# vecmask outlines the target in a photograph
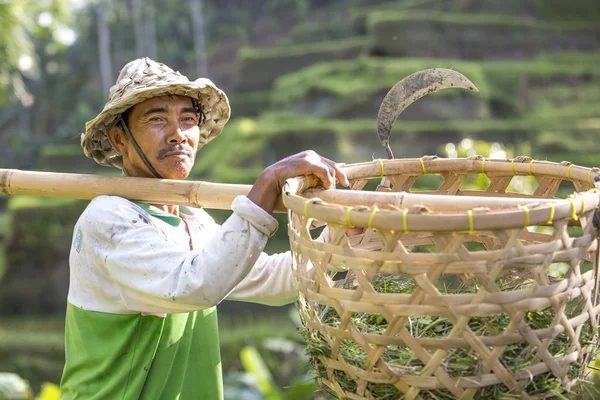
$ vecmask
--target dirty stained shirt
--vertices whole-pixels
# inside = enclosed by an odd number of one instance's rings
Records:
[[[233,215],[220,227],[203,209],[180,207],[180,218],[152,206],[134,203],[120,197],[101,196],[94,199],[83,213],[75,226],[70,258],[70,282],[66,320],[66,361],[61,384],[61,399],[223,399],[216,305],[225,299],[280,305],[292,302],[298,297],[290,252],[268,256],[262,251],[269,237],[277,230],[277,220],[244,196],[237,197],[232,204]],[[185,222],[189,228],[190,236],[179,225]]]

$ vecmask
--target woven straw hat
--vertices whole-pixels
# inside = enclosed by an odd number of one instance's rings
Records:
[[[85,133],[81,135],[81,144],[87,157],[94,159],[100,165],[122,168],[122,159],[114,150],[107,139],[107,128],[116,120],[119,115],[131,107],[150,98],[167,95],[175,95],[188,96],[196,100],[205,114],[205,120],[200,126],[200,135],[199,148],[219,135],[230,116],[230,106],[225,93],[218,89],[210,80],[203,78],[191,81],[186,77],[163,64],[145,57],[130,62],[122,69],[115,85],[110,89],[108,101],[100,114],[92,120],[86,123]]]

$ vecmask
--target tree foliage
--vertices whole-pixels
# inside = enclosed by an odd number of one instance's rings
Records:
[[[36,61],[37,57],[34,42],[35,38],[49,36],[53,33],[64,29],[64,22],[68,16],[67,0],[52,1],[48,0],[10,0],[0,2],[0,105],[8,99],[15,98],[26,102],[27,89],[23,81],[23,76],[33,76],[36,71]]]

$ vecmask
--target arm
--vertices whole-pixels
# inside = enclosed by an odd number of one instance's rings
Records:
[[[349,182],[346,176],[337,163],[320,156],[313,151],[307,151],[288,157],[272,165],[264,170],[255,182],[248,195],[248,199],[270,214],[274,209],[277,197],[281,194],[282,188],[287,179],[301,175],[308,175],[313,174],[319,178],[325,188],[333,188],[337,179],[343,186],[349,186]],[[234,300],[250,301],[272,305],[288,304],[298,298],[298,292],[291,253],[287,252],[270,256],[262,254],[249,274],[231,294],[227,299]]]
[[[227,298],[227,300],[254,302],[274,306],[278,306],[288,304],[298,299],[298,290],[296,274],[291,251],[272,255],[261,254],[256,263],[249,273]],[[326,227],[316,241],[323,242],[327,242],[329,239],[328,229]],[[313,270],[313,266],[310,262],[306,269],[310,275]]]
[[[261,254],[268,238],[278,226],[276,220],[243,197],[237,197],[232,206],[234,213],[203,245],[202,249],[189,251],[170,241],[162,231],[151,223],[142,223],[139,206],[120,198],[103,196],[92,202],[77,225],[82,230],[84,244],[81,253],[72,251],[71,266],[76,279],[74,283],[86,287],[74,290],[70,300],[77,297],[81,302],[94,288],[94,283],[98,281],[93,274],[104,275],[111,285],[105,293],[114,289],[121,301],[125,312],[164,313],[185,312],[214,306],[226,297],[246,276]],[[96,288],[96,296],[104,296],[102,288]]]

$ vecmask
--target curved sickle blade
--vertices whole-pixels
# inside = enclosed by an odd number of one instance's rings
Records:
[[[378,121],[377,132],[380,142],[387,152],[389,160],[394,158],[389,143],[390,132],[394,123],[403,110],[407,108],[411,103],[428,94],[446,88],[461,88],[477,92],[479,91],[471,81],[461,74],[453,70],[447,69],[436,68],[420,71],[412,74],[398,82],[387,94],[381,104],[378,115]]]

